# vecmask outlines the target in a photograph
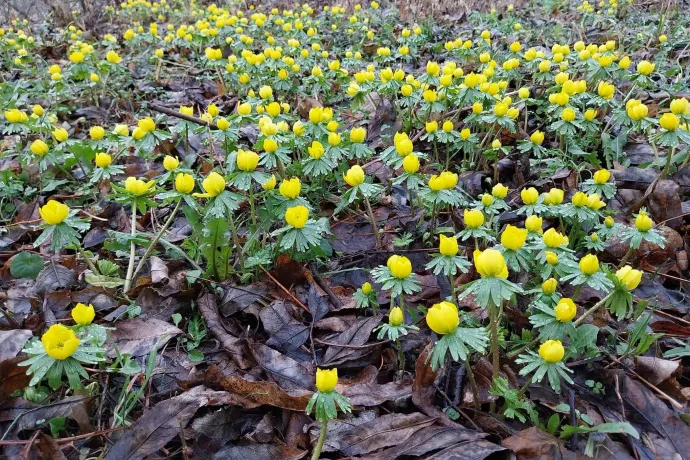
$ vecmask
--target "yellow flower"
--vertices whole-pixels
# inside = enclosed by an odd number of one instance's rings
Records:
[[[555,363],[559,362],[563,359],[565,352],[564,348],[560,340],[548,340],[540,345],[539,352],[540,357],[548,363]]]
[[[459,319],[457,307],[453,304],[447,301],[443,301],[432,306],[428,311],[426,317],[427,326],[439,335],[445,335],[454,332],[457,328],[459,324]]]
[[[506,228],[501,235],[501,244],[506,248],[515,251],[523,247],[525,243],[528,233],[527,229],[520,229],[516,227],[508,224]]]
[[[197,193],[193,194],[194,197],[203,198],[210,198],[218,196],[222,192],[224,191],[226,184],[225,179],[221,175],[216,172],[211,172],[202,182],[202,187],[206,193]]]
[[[576,117],[576,113],[574,109],[568,107],[563,110],[561,114],[561,118],[566,122],[570,122],[574,121]]]
[[[98,167],[102,168],[105,168],[109,166],[112,162],[112,158],[109,154],[102,152],[100,152],[96,154],[95,159],[95,163]]]
[[[132,137],[137,140],[139,140],[143,139],[146,135],[147,134],[146,131],[145,131],[139,127],[136,127],[132,132]]]
[[[332,369],[328,370],[317,368],[316,375],[316,386],[317,390],[323,393],[330,393],[334,389],[337,384],[338,380],[338,375],[337,368]]]
[[[587,206],[592,209],[597,210],[601,209],[602,208],[606,206],[605,202],[601,200],[599,195],[597,194],[592,194],[587,197]]]
[[[329,145],[334,147],[340,144],[341,140],[341,135],[335,132],[330,132],[328,136],[328,141]],[[330,122],[335,124],[335,121]]]
[[[588,199],[587,195],[583,192],[578,192],[572,197],[571,201],[574,206],[579,207],[586,206],[588,201]]]
[[[493,196],[490,194],[486,193],[481,196],[481,202],[483,206],[488,207],[492,205],[494,200]]]
[[[105,131],[103,127],[99,126],[90,127],[89,134],[92,140],[100,140],[104,137],[105,133]]]
[[[351,186],[354,187],[363,183],[365,178],[365,174],[362,168],[359,165],[355,165],[350,168],[343,177],[346,183]]]
[[[557,254],[554,253],[550,251],[546,251],[545,254],[547,263],[552,266],[558,264],[559,259]]]
[[[438,97],[436,91],[429,89],[423,91],[423,97],[424,101],[428,103],[432,103],[436,102]]]
[[[370,294],[372,291],[372,285],[368,282],[364,282],[366,283],[362,284],[361,289],[363,294],[366,295]]]
[[[279,188],[280,194],[284,197],[289,199],[293,199],[300,195],[301,187],[301,183],[299,178],[290,178],[282,181]]]
[[[640,283],[643,275],[642,271],[634,269],[629,265],[626,265],[618,270],[616,273],[616,277],[626,286],[628,290],[632,290],[636,288]]]
[[[635,225],[637,229],[643,232],[649,231],[654,225],[653,220],[648,216],[646,212],[641,211],[638,215],[635,220]]]
[[[450,190],[456,187],[458,180],[458,175],[449,171],[442,171],[439,177],[443,182],[445,189]]]
[[[637,72],[641,74],[642,75],[648,75],[653,72],[655,68],[655,64],[649,62],[645,60],[644,60],[637,64]]]
[[[350,134],[350,140],[353,142],[357,143],[361,143],[365,140],[367,133],[366,129],[362,127],[356,127],[351,129]]]
[[[677,130],[680,125],[680,120],[675,114],[671,113],[665,113],[660,117],[659,122],[661,127],[669,131],[673,131]]]
[[[550,248],[557,248],[564,244],[565,240],[564,236],[553,228],[550,228],[544,233],[542,238],[545,245]]]
[[[44,113],[44,109],[41,105],[37,104],[34,104],[32,108],[32,113],[37,116],[42,116]]]
[[[154,120],[150,117],[146,117],[138,121],[138,127],[145,133],[149,133],[154,131],[155,129],[155,124]]]
[[[81,341],[77,338],[72,330],[60,324],[54,324],[49,329],[41,338],[42,345],[46,353],[51,357],[58,360],[63,360],[71,356],[77,349]]]
[[[230,125],[228,120],[224,118],[219,118],[216,123],[217,127],[221,130],[223,130],[223,131],[228,129]]]
[[[429,186],[432,191],[439,191],[444,189],[445,187],[445,181],[440,177],[436,175],[432,175],[429,180],[428,183]]]
[[[180,106],[179,108],[179,112],[184,115],[191,116],[195,115],[194,114],[194,107],[192,106]]]
[[[389,324],[392,326],[399,326],[403,323],[404,319],[404,315],[403,312],[400,307],[393,307],[389,313]]]
[[[387,267],[391,273],[394,278],[400,279],[404,279],[410,276],[412,272],[412,266],[410,261],[406,256],[393,255],[388,258],[387,263]]]
[[[638,121],[643,119],[647,116],[648,112],[648,107],[640,102],[641,101],[634,99],[630,99],[626,104],[626,111],[629,117],[633,120]]]
[[[456,237],[448,237],[444,235],[440,235],[439,251],[443,256],[447,256],[451,257],[457,255],[458,251],[458,243]]]
[[[470,129],[466,128],[465,128],[461,130],[460,135],[460,136],[463,141],[467,141],[471,136],[472,133],[471,133]]]
[[[176,169],[179,165],[179,160],[175,157],[168,155],[163,159],[163,164],[164,168],[168,171],[172,171]]]
[[[545,196],[545,204],[550,205],[558,205],[562,203],[564,198],[564,192],[562,189],[552,188]]]
[[[272,190],[275,188],[277,181],[275,174],[272,174],[270,178],[266,180],[266,182],[261,186],[265,190]]]
[[[39,139],[33,141],[30,147],[30,151],[34,154],[40,157],[41,157],[48,153],[49,149],[49,146],[43,141]]]
[[[672,113],[678,115],[683,115],[687,111],[690,104],[686,98],[673,99],[670,104],[670,108]]]
[[[529,97],[530,95],[530,91],[528,88],[522,87],[524,88],[520,88],[518,92],[518,96],[522,99],[525,99]]]
[[[502,145],[499,139],[494,139],[496,140],[492,141],[491,148],[495,150],[498,149],[499,149],[503,146]]]
[[[542,283],[542,291],[545,295],[549,295],[553,294],[556,290],[557,286],[557,280],[553,278],[548,279]]]
[[[242,171],[249,172],[254,171],[258,164],[259,158],[258,154],[252,151],[239,149],[237,153],[236,163],[238,168]]]
[[[472,210],[464,209],[464,221],[466,227],[472,229],[479,228],[484,222],[484,217],[483,213],[479,210]]]
[[[288,208],[285,215],[285,219],[288,224],[296,228],[300,229],[304,227],[308,219],[309,215],[308,209],[305,206],[300,205]]]
[[[259,90],[259,96],[263,99],[270,99],[273,95],[273,91],[271,87],[266,85],[262,86]]]
[[[409,155],[413,150],[413,144],[411,140],[407,138],[403,138],[395,144],[395,148],[397,153],[402,157]]]
[[[577,310],[576,306],[572,299],[568,298],[562,298],[554,308],[554,313],[557,321],[562,322],[569,322],[575,317]]]
[[[69,207],[66,205],[61,203],[54,200],[49,200],[47,204],[40,208],[39,209],[39,213],[42,218],[47,224],[51,225],[55,225],[59,224],[66,219],[69,213]]]
[[[63,142],[67,140],[68,138],[68,131],[62,128],[57,128],[52,131],[52,133],[55,139],[59,142]]]
[[[582,258],[579,263],[579,268],[585,275],[590,276],[596,273],[599,269],[599,262],[597,256],[592,254],[588,254]]]
[[[521,190],[521,196],[522,200],[525,205],[534,205],[538,202],[539,196],[539,192],[535,188],[531,187],[530,188]]]
[[[525,226],[528,231],[534,233],[543,233],[542,225],[543,227],[543,220],[540,216],[532,215],[526,218],[525,222]]]
[[[125,182],[125,187],[126,191],[134,195],[139,196],[143,195],[149,192],[155,184],[155,181],[146,182],[140,179],[133,177],[128,177]]]
[[[95,312],[94,308],[91,304],[87,305],[79,303],[72,309],[71,314],[75,322],[79,325],[86,325],[90,324],[93,320],[95,316]]]
[[[615,94],[615,87],[614,85],[603,81],[599,83],[598,88],[598,95],[605,99],[611,99]]]
[[[192,192],[195,186],[195,182],[193,176],[189,174],[185,173],[178,173],[175,178],[175,189],[179,192],[184,194],[188,194]]]
[[[84,55],[83,53],[79,51],[75,51],[69,55],[69,60],[74,63],[76,64],[80,63],[84,61]]]
[[[592,121],[597,115],[597,110],[595,109],[587,109],[584,114],[584,118],[588,121]]]
[[[117,64],[121,62],[121,58],[118,54],[118,53],[112,50],[106,54],[106,60],[110,63]]]
[[[498,199],[502,199],[506,197],[508,193],[509,189],[507,187],[500,183],[497,184],[492,187],[492,196]]]
[[[239,115],[246,116],[251,114],[252,107],[250,103],[246,102],[245,103],[239,104],[237,108],[237,111]]]
[[[609,171],[605,169],[603,169],[595,172],[593,178],[594,182],[599,185],[604,184],[609,181],[610,175],[611,175]]]
[[[502,278],[507,278],[508,272],[504,257],[499,251],[492,249],[487,249],[483,251],[475,251],[474,256],[474,263],[477,270],[482,277],[493,278],[499,277]]]
[[[419,170],[420,164],[418,157],[414,154],[410,154],[404,157],[403,163],[403,167],[406,173],[410,174],[414,174]]]
[[[443,124],[442,128],[444,132],[449,132],[453,130],[453,126],[454,127],[452,122],[448,120],[446,120]]]
[[[615,222],[613,217],[611,216],[607,216],[604,220],[605,225],[607,228],[611,228],[614,226]]]
[[[121,136],[128,136],[129,134],[129,129],[127,125],[121,124],[119,124],[114,128],[113,133],[117,134]]]

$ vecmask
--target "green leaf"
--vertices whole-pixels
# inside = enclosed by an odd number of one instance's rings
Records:
[[[203,361],[204,357],[203,353],[197,349],[193,349],[189,351],[188,352],[188,357],[191,363],[198,363],[202,361]]]
[[[56,439],[61,431],[66,431],[67,421],[67,417],[56,417],[49,420],[49,424],[52,436]]]
[[[125,281],[118,277],[114,277],[101,275],[97,275],[92,273],[88,273],[84,276],[84,280],[89,284],[93,286],[108,288],[115,288],[124,284]]]
[[[25,251],[18,254],[12,260],[10,268],[10,274],[15,278],[27,278],[35,280],[39,273],[43,267],[43,259],[37,254]]]
[[[554,413],[549,419],[547,423],[547,431],[551,434],[553,435],[558,429],[560,425],[560,416],[556,413]]]

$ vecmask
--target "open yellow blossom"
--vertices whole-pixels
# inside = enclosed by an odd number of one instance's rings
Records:
[[[172,171],[178,168],[179,164],[179,160],[175,157],[168,155],[163,159],[163,164],[164,168],[168,171]]]
[[[548,363],[555,363],[559,362],[563,359],[565,352],[564,348],[560,340],[548,340],[539,346],[539,354],[541,358]]]
[[[301,189],[301,183],[299,178],[294,177],[296,178],[286,179],[281,182],[279,189],[281,195],[286,198],[290,199],[294,199],[298,197],[300,193]]]
[[[61,223],[68,217],[69,213],[69,207],[64,204],[54,200],[49,200],[47,204],[39,208],[39,213],[44,222],[50,225],[56,225]]]
[[[100,152],[96,154],[95,159],[95,165],[101,168],[107,168],[112,162],[112,158],[109,154],[102,152]]]
[[[346,183],[351,186],[354,187],[363,183],[365,179],[365,174],[362,168],[358,165],[353,165],[346,173],[343,177]]]
[[[47,154],[49,150],[49,146],[43,141],[39,139],[35,140],[34,140],[30,146],[30,151],[34,154],[40,157],[42,157],[46,154]]]
[[[508,225],[501,235],[501,244],[507,249],[515,251],[523,247],[526,241],[527,236],[528,232],[527,229],[521,229],[512,225]]]
[[[258,164],[259,160],[259,155],[252,151],[239,149],[237,153],[236,161],[238,169],[242,170],[240,171],[250,172],[255,170]]]
[[[189,174],[185,173],[180,173],[175,176],[175,188],[179,193],[188,194],[192,192],[195,186],[195,182],[193,176]]]
[[[557,321],[562,322],[568,322],[572,320],[575,316],[577,312],[577,308],[575,304],[572,299],[568,298],[562,298],[554,308],[554,313]]]
[[[653,221],[646,212],[641,211],[638,215],[635,220],[635,225],[637,229],[643,232],[649,231],[654,225]]]
[[[521,196],[522,200],[525,205],[534,205],[538,202],[539,198],[539,192],[535,188],[531,187],[521,191]]]
[[[526,218],[525,223],[525,227],[529,232],[536,233],[543,233],[543,218],[536,215],[531,215]]]
[[[464,209],[464,222],[466,227],[472,229],[479,228],[484,222],[484,214],[479,210],[472,210]]]
[[[481,276],[485,278],[508,278],[508,270],[503,256],[499,251],[492,249],[487,249],[483,251],[475,250],[474,257],[474,261],[475,267]]]
[[[444,235],[440,235],[439,252],[444,256],[451,257],[457,255],[458,251],[459,251],[457,239],[454,237],[448,237]]]
[[[623,285],[625,285],[628,290],[632,290],[638,287],[642,279],[642,271],[634,269],[629,265],[626,265],[618,270],[616,273],[616,277],[620,280]]]
[[[132,194],[137,196],[141,196],[150,192],[155,185],[155,181],[146,182],[142,180],[131,176],[126,179],[125,183],[125,187],[126,191]]]
[[[305,206],[299,205],[292,207],[288,208],[285,215],[285,219],[288,224],[296,228],[300,229],[305,226],[309,216],[309,210]]]
[[[42,344],[45,351],[49,356],[57,360],[63,360],[69,358],[77,349],[80,343],[80,341],[75,335],[73,331],[61,324],[55,324],[50,327],[48,331],[44,333],[41,339]]]

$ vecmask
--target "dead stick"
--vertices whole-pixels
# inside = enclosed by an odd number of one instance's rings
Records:
[[[76,441],[76,440],[87,439],[91,437],[104,435],[112,432],[122,430],[129,427],[120,426],[120,427],[93,432],[65,438],[59,438],[54,440],[58,443],[66,443]],[[32,439],[28,440],[10,440],[0,441],[0,445],[21,445],[31,443]]]
[[[259,268],[284,292],[304,310],[310,314],[312,314],[312,312],[284,286],[272,275],[261,265],[259,265]]]
[[[150,103],[148,107],[158,112],[174,117],[181,119],[204,126],[210,127],[214,129],[219,129],[215,123],[210,123],[206,121],[196,117],[180,113],[180,112],[154,103]]]

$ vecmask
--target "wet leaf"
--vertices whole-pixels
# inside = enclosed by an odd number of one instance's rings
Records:
[[[301,364],[295,360],[263,344],[251,344],[250,348],[258,366],[273,380],[282,388],[286,390],[293,390],[298,389],[313,390],[315,383],[315,371],[309,366]]]
[[[17,355],[22,349],[24,345],[34,334],[29,330],[14,329],[16,330],[0,331],[0,362],[16,357]]]
[[[121,354],[127,353],[135,357],[148,355],[154,347],[160,347],[166,343],[172,338],[183,333],[181,330],[173,325],[158,319],[147,319],[136,318],[117,322],[117,327],[111,332],[105,345],[109,356],[115,357],[115,348],[116,346]]]
[[[371,352],[373,348],[366,348],[362,349],[348,347],[354,347],[361,346],[367,342],[372,331],[381,321],[381,316],[362,318],[341,334],[330,340],[328,342],[336,345],[329,346],[323,358],[323,364],[331,366],[350,360],[356,359],[367,353]],[[343,347],[337,345],[346,345],[347,347]]]
[[[265,330],[271,336],[265,344],[285,350],[293,350],[298,348],[304,344],[309,337],[309,328],[292,317],[292,307],[290,303],[281,300],[277,300],[261,310],[260,317]]]
[[[0,399],[8,398],[14,391],[23,389],[28,386],[32,376],[26,375],[26,366],[18,366],[21,362],[25,361],[25,358],[18,357],[20,358],[13,358],[0,361]]]
[[[74,285],[76,281],[76,276],[75,272],[61,265],[53,263],[49,263],[38,275],[36,279],[35,290],[38,295],[42,294],[60,289],[68,288]]]

